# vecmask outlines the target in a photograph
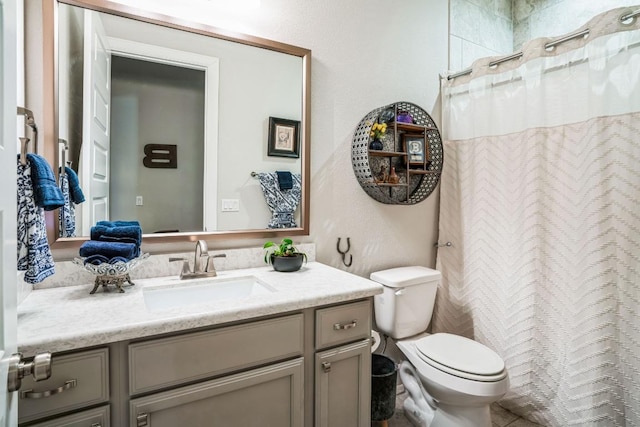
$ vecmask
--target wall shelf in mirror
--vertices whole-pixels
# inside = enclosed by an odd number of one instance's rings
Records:
[[[431,194],[439,182],[443,161],[443,148],[440,133],[434,121],[426,111],[417,105],[406,102],[398,102],[375,109],[367,114],[358,124],[352,142],[352,164],[357,180],[363,189],[369,196],[382,203],[389,204],[411,205],[421,202]],[[382,143],[382,149],[378,150],[370,148],[372,127],[376,123],[386,123],[386,132],[379,138]],[[395,183],[386,182],[392,168],[399,177],[399,182]]]

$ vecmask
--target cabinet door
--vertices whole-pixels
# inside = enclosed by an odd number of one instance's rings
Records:
[[[174,427],[178,426],[199,427],[225,426],[260,427],[268,426],[289,427],[303,427],[303,357],[293,360],[173,390],[131,400],[130,405],[130,426]]]
[[[370,340],[366,339],[356,343],[317,353],[315,363],[315,427],[370,427],[370,387],[371,363]]]

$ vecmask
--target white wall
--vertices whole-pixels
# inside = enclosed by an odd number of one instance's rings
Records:
[[[433,245],[437,238],[437,191],[421,203],[411,206],[383,205],[368,197],[360,187],[352,170],[350,155],[353,132],[363,116],[376,107],[398,101],[408,101],[421,106],[430,112],[436,109],[439,86],[438,74],[447,69],[448,47],[448,3],[441,0],[406,0],[400,3],[377,0],[350,0],[346,2],[321,0],[261,0],[260,9],[245,8],[238,12],[226,12],[214,9],[210,2],[195,0],[184,1],[118,0],[128,5],[199,22],[229,30],[241,32],[312,49],[311,188],[310,236],[295,237],[295,241],[316,243],[318,261],[364,276],[375,270],[409,264],[432,266],[436,263]],[[353,266],[347,269],[336,251],[337,237],[350,237]],[[264,241],[209,241],[212,249],[259,245]],[[157,250],[170,251],[177,245],[164,245]]]

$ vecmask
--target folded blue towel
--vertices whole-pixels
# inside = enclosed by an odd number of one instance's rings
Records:
[[[65,167],[65,172],[68,178],[69,184],[69,189],[70,197],[71,201],[75,204],[79,204],[84,202],[85,198],[81,188],[79,184],[79,179],[75,171],[69,167]]]
[[[134,225],[111,226],[103,225],[99,225],[104,221],[100,221],[97,225],[91,227],[90,234],[91,239],[98,241],[100,240],[105,241],[119,241],[125,243],[133,243],[138,247],[142,244],[142,231],[139,225]],[[129,239],[127,240],[118,240],[120,239]]]
[[[121,220],[117,220],[115,221],[99,221],[95,224],[97,225],[101,225],[109,227],[133,226],[137,226],[140,227],[140,223],[138,221],[134,220],[128,221]]]
[[[46,211],[53,210],[63,206],[65,202],[64,197],[62,192],[57,184],[53,171],[45,159],[41,156],[28,152],[27,157],[31,170],[31,175],[35,204],[41,207]]]
[[[129,260],[123,257],[116,256],[109,260],[110,265],[111,264],[115,264],[119,262],[122,262],[127,263]]]
[[[85,258],[84,263],[84,264],[88,264],[99,265],[103,263],[108,263],[110,260],[106,256],[98,254],[94,255],[92,255]]]
[[[281,171],[276,171],[277,176],[278,180],[279,189],[282,190],[289,190],[293,188],[293,180],[291,172]]]
[[[116,257],[122,257],[128,260],[135,258],[138,249],[135,244],[129,243],[107,242],[90,240],[83,243],[79,250],[80,257],[89,257],[93,255],[102,255],[109,259]]]

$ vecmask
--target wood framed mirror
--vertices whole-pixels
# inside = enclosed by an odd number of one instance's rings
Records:
[[[103,0],[42,0],[44,88],[44,154],[57,171],[63,157],[77,173],[82,187],[89,195],[86,206],[76,205],[78,217],[77,237],[60,237],[57,211],[47,214],[47,232],[53,249],[77,248],[87,239],[89,227],[99,219],[138,219],[143,224],[143,244],[225,239],[264,238],[309,234],[310,166],[310,104],[311,52],[307,49],[257,37],[231,32]],[[301,193],[295,215],[297,227],[283,229],[267,228],[271,213],[254,172],[271,172],[289,171],[300,175]],[[300,156],[296,159],[268,156],[269,118],[274,116],[299,121]],[[110,81],[109,103],[104,102],[107,95],[91,94],[95,78],[87,74],[85,60],[95,57],[101,41],[92,37],[96,26],[102,26],[109,44],[108,69],[118,69],[121,74]],[[177,145],[172,168],[144,168],[145,146],[159,147]],[[139,93],[126,92],[127,88],[147,90],[163,78],[172,82],[157,101],[139,101]],[[168,101],[179,97],[196,99],[197,113],[178,115]],[[109,149],[96,142],[98,150],[88,156],[95,137],[87,131],[92,125],[89,116],[111,139]],[[196,140],[195,148],[190,151],[183,150],[187,139]],[[107,185],[106,195],[97,197],[93,189]],[[164,110],[165,116],[150,116],[153,109]],[[123,132],[128,128],[136,129],[132,138]],[[148,222],[152,219],[165,220],[171,213],[175,220]],[[103,158],[103,165],[95,167],[97,158]],[[185,87],[187,95],[174,95]],[[197,129],[194,136],[186,136],[191,129]],[[123,140],[127,149],[116,148]],[[95,109],[89,115],[87,105]],[[141,130],[153,132],[143,136]],[[179,77],[181,67],[186,72]]]

